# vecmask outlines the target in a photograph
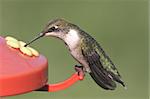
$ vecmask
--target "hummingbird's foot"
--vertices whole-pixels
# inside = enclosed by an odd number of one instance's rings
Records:
[[[75,69],[79,76],[84,77],[85,73],[84,75],[84,69],[83,71],[84,67],[82,66],[75,65]]]

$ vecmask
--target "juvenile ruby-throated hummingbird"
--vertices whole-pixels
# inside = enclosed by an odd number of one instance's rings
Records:
[[[33,42],[34,41],[44,36],[50,36],[58,38],[64,42],[69,50],[71,54],[82,66],[77,66],[76,64],[75,69],[80,72],[82,71],[81,75],[82,74],[86,72],[89,73],[96,83],[103,88],[109,90],[114,90],[116,87],[116,83],[114,82],[117,82],[124,86],[125,88],[125,85],[123,81],[122,82],[121,77],[118,71],[113,63],[108,56],[104,51],[100,45],[98,44],[96,40],[87,33],[81,29],[81,28],[76,25],[69,22],[63,19],[56,19],[52,20],[48,23],[43,31],[35,38],[30,42],[25,45],[26,46]]]

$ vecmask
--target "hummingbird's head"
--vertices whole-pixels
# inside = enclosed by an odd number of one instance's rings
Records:
[[[63,19],[55,19],[50,21],[49,22],[41,33],[45,36],[52,36],[62,39],[64,38],[67,33],[68,35],[69,30],[73,27],[71,26],[72,24],[67,21]]]
[[[71,23],[70,23],[67,21],[63,19],[59,18],[60,19],[54,19],[48,22],[48,23],[41,33],[35,38],[30,42],[24,46],[30,45],[29,44],[38,39],[44,36],[52,36],[60,39],[64,41],[69,44],[70,43],[75,42],[79,39],[78,30],[79,32],[79,27]]]

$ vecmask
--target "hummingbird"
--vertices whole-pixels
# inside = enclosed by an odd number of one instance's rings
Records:
[[[38,34],[35,38],[25,45],[25,47],[27,46],[38,39],[46,36],[53,37],[57,38],[61,40],[65,43],[67,48],[68,48],[70,53],[72,56],[81,66],[75,65],[75,70],[79,72],[79,75],[84,75],[85,73],[89,73],[90,75],[97,84],[104,89],[109,90],[113,90],[117,87],[116,82],[121,84],[124,88],[125,86],[125,85],[120,74],[119,73],[116,67],[109,57],[105,52],[98,42],[90,35],[86,32],[80,28],[80,27],[61,18],[57,18],[57,19],[50,20],[46,26],[43,30],[43,31]]]

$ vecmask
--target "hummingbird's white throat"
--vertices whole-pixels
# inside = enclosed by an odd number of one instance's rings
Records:
[[[72,49],[76,47],[80,39],[80,38],[77,31],[73,29],[70,29],[68,33],[67,35],[66,33],[65,39],[64,39],[67,44],[68,45],[70,49]]]

